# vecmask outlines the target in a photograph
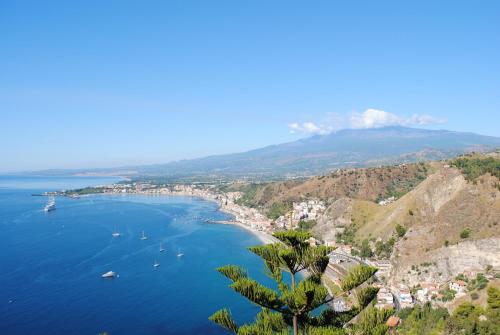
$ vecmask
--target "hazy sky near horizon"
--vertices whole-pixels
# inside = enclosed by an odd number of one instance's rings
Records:
[[[0,172],[52,168],[105,167],[165,162],[214,154],[236,152],[293,140],[313,134],[323,134],[343,128],[364,128],[393,125],[439,128],[500,136],[500,1],[494,1],[370,1],[14,1],[2,0],[0,4]]]

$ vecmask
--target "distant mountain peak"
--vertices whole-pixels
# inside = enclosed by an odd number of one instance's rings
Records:
[[[128,170],[134,169],[139,174],[178,178],[198,176],[202,178],[209,176],[213,178],[219,177],[238,178],[242,177],[259,178],[282,178],[286,176],[302,176],[322,174],[338,168],[371,166],[428,160],[446,159],[470,151],[486,151],[500,148],[500,138],[469,133],[444,130],[436,130],[398,126],[389,127],[361,129],[345,129],[325,135],[317,135],[282,144],[268,146],[240,153],[212,156],[197,159],[176,161],[171,163],[132,167],[127,167]],[[109,173],[110,169],[102,169],[103,173]]]

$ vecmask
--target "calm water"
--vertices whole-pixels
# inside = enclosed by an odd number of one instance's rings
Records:
[[[226,219],[225,214],[218,212],[215,204],[197,199],[178,197],[118,196],[91,196],[78,199],[57,198],[57,210],[49,213],[42,212],[47,198],[30,195],[44,190],[67,189],[111,182],[111,178],[37,177],[0,177],[0,334],[95,334],[106,331],[110,334],[223,334],[220,328],[212,324],[206,318],[219,308],[228,306],[239,321],[251,321],[257,309],[228,288],[228,282],[213,269],[229,263],[245,266],[253,276],[266,283],[261,261],[244,247],[260,243],[254,236],[235,226],[204,224],[205,219]],[[108,280],[101,278],[101,274],[111,270],[119,274],[119,278]],[[110,235],[116,228],[123,234],[115,239]],[[139,240],[143,229],[148,237],[145,241]],[[167,251],[159,253],[160,240]],[[159,268],[152,267],[155,260],[162,264]],[[180,251],[185,254],[180,259],[175,255]]]

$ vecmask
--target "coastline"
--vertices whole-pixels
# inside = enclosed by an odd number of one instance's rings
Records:
[[[246,230],[252,234],[256,237],[264,244],[269,244],[278,242],[278,241],[275,237],[268,233],[258,230],[252,228],[247,225],[240,222],[236,220],[232,220],[230,221],[215,221],[212,223],[216,224],[220,224],[233,225],[237,226]],[[220,211],[234,216],[234,215],[228,212],[221,209],[219,209]]]

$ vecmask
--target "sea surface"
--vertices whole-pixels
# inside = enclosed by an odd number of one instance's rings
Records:
[[[227,215],[218,211],[216,204],[196,198],[128,195],[120,196],[93,195],[74,199],[59,196],[56,200],[57,210],[47,213],[42,210],[48,198],[33,195],[44,191],[69,189],[115,182],[118,178],[0,176],[0,334],[51,334],[96,334],[106,331],[109,335],[174,334],[226,334],[221,328],[206,319],[219,308],[228,307],[239,322],[252,321],[258,309],[229,288],[229,281],[214,270],[224,264],[237,264],[246,267],[251,275],[260,281],[269,284],[269,279],[262,273],[263,263],[245,248],[260,243],[253,235],[239,227],[206,223],[205,219],[218,220],[228,219]],[[113,270],[120,276],[114,279],[102,279],[101,274]],[[122,237],[113,238],[111,234],[117,229]],[[143,230],[148,240],[139,240]],[[160,254],[160,241],[166,250]],[[155,261],[161,263],[158,268],[152,267]]]

